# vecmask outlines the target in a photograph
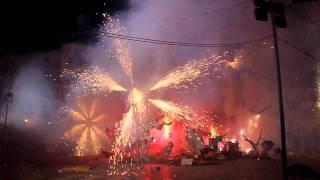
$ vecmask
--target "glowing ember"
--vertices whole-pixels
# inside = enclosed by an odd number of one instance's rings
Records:
[[[240,133],[238,134],[242,135],[246,132],[244,130],[240,130]]]
[[[150,88],[150,90],[155,90],[168,87],[173,87],[177,89],[182,87],[181,85],[186,82],[187,82],[196,87],[197,85],[195,81],[194,80],[201,77],[208,75],[211,69],[212,70],[216,71],[218,70],[218,66],[224,61],[220,60],[220,56],[213,56],[212,58],[206,59],[198,60],[188,63],[181,67],[179,67],[175,70],[171,72],[166,76],[158,81],[155,85]],[[216,65],[215,68],[212,68],[213,65]]]
[[[253,150],[250,148],[249,148],[245,150],[245,153],[248,154]]]
[[[260,123],[261,116],[262,115],[258,114],[256,115],[252,118],[248,120],[248,124],[247,131],[248,135],[253,135],[256,131]]]
[[[102,120],[106,116],[102,115],[96,115],[95,102],[93,102],[89,111],[82,106],[84,105],[80,105],[80,111],[70,110],[66,110],[66,111],[72,118],[78,122],[78,123],[65,133],[65,138],[76,141],[77,146],[76,147],[75,151],[75,155],[80,156],[88,154],[97,154],[100,148],[100,140],[104,135],[103,131],[102,133],[97,127],[95,123],[96,123]]]
[[[212,138],[217,136],[217,127],[211,127],[210,132],[210,134]]]
[[[240,61],[239,60],[235,58],[234,60],[227,63],[227,65],[233,68],[234,69],[235,69],[239,68],[240,64]]]

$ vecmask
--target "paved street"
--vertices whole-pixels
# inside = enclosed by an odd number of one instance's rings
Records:
[[[68,167],[61,166],[57,167],[40,168],[40,167],[31,169],[23,175],[23,179],[52,179],[65,180],[88,179],[160,179],[198,179],[202,180],[209,179],[215,179],[219,180],[230,179],[264,179],[268,180],[273,179],[281,179],[281,166],[280,161],[270,161],[246,159],[236,160],[221,161],[216,164],[210,165],[189,166],[185,167],[177,165],[157,164],[144,164],[141,169],[136,169],[137,174],[129,176],[107,176],[106,170],[108,165],[99,165],[86,172],[62,172],[61,170]],[[130,168],[133,170],[136,166],[125,165],[125,168]],[[83,166],[78,166],[80,170],[87,167],[82,165]]]

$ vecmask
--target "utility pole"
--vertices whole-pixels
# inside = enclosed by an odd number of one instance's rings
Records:
[[[288,180],[288,169],[286,143],[285,120],[284,108],[283,101],[282,84],[281,71],[281,66],[280,62],[278,42],[277,31],[276,27],[283,28],[287,28],[287,22],[285,16],[285,10],[283,4],[277,2],[277,0],[268,0],[270,1],[262,0],[254,0],[255,10],[255,14],[256,20],[264,21],[268,21],[268,16],[270,13],[272,25],[273,38],[275,58],[276,71],[278,96],[278,103],[280,123],[281,141],[282,168],[283,172],[283,179]]]
[[[278,44],[276,27],[275,26],[274,22],[273,21],[272,25],[274,41],[275,57],[276,68],[278,83],[278,99],[279,105],[280,123],[281,136],[282,160],[283,175],[285,180],[289,179],[288,178],[287,165],[287,158],[286,139],[285,120],[284,108],[283,101],[282,84],[280,59],[279,56]]]
[[[7,123],[9,108],[9,103],[12,103],[13,93],[11,91],[12,87],[9,87],[7,93],[5,95],[5,101],[6,105],[5,114],[4,131],[4,137],[7,137],[7,124],[9,123]]]

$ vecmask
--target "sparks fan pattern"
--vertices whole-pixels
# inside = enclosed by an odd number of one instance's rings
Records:
[[[84,104],[79,104],[79,111],[73,110],[66,110],[67,114],[77,123],[72,128],[65,133],[65,138],[70,140],[74,140],[76,143],[75,155],[80,156],[88,154],[96,154],[100,149],[101,144],[101,140],[104,136],[104,133],[98,128],[97,123],[98,123],[105,118],[105,115],[96,113],[96,101],[93,101],[89,109]]]
[[[146,122],[144,122],[146,109],[146,104],[148,101],[163,112],[168,114],[178,120],[183,122],[186,129],[205,129],[206,120],[209,118],[203,114],[193,110],[189,107],[172,102],[156,99],[150,99],[142,92],[133,86],[134,82],[132,70],[132,58],[124,40],[114,39],[113,44],[115,48],[115,54],[124,72],[129,78],[131,83],[131,87],[127,89],[120,85],[107,73],[97,67],[85,70],[86,71],[81,73],[71,72],[71,74],[77,79],[77,83],[80,87],[84,86],[92,92],[101,92],[108,93],[114,91],[122,92],[124,93],[128,92],[128,100],[127,98],[128,111],[123,116],[122,120],[115,124],[116,131],[115,134],[115,139],[112,150],[115,155],[110,158],[110,162],[114,165],[123,160],[124,156],[124,149],[129,148],[140,138],[145,135],[144,131],[147,127]],[[202,83],[198,79],[210,74],[215,74],[215,78],[220,78],[218,68],[225,62],[218,56],[213,56],[211,57],[192,61],[170,72],[149,88],[149,91],[154,91],[163,90],[167,88],[173,88],[178,89],[192,86],[195,87]],[[119,33],[121,30],[119,25],[119,21],[108,16],[107,21],[102,30],[111,33]]]

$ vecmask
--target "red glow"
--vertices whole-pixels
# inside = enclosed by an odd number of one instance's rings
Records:
[[[204,136],[203,135],[202,140],[204,144],[205,145],[209,145],[209,137],[208,136]]]
[[[157,128],[151,130],[150,134],[153,138],[154,136],[154,142],[156,143],[151,143],[149,147],[148,152],[151,156],[156,157],[161,157],[165,149],[169,142],[172,142],[174,145],[170,154],[170,157],[173,157],[179,154],[184,153],[189,150],[188,144],[185,137],[184,127],[183,127],[182,123],[169,117],[164,117],[163,121],[167,123],[168,123],[172,121],[172,124],[168,125],[164,125],[161,129],[157,129]]]

